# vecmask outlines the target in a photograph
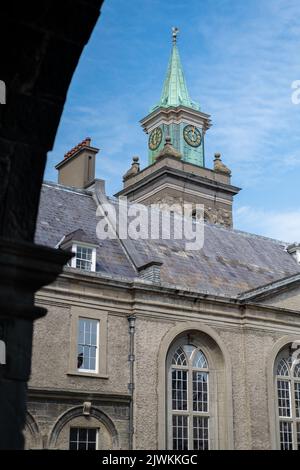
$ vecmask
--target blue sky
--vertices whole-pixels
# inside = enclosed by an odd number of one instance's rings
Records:
[[[49,153],[45,179],[56,182],[57,176],[54,165],[63,158],[64,153],[87,136],[92,137],[92,144],[101,149],[98,155],[97,177],[105,179],[108,194],[114,194],[122,186],[122,176],[129,167],[133,155],[139,155],[143,166],[147,166],[147,139],[138,122],[159,99],[171,49],[171,28],[174,24],[180,28],[178,43],[190,95],[196,101],[200,102],[202,110],[211,115],[213,124],[206,137],[206,165],[211,168],[214,152],[220,152],[225,163],[233,172],[232,183],[244,189],[236,198],[234,208],[235,228],[293,242],[300,239],[299,179],[300,163],[300,105],[292,104],[292,82],[300,79],[300,0],[175,0],[171,2],[164,0],[105,0],[101,16],[90,40],[84,51],[72,81],[53,151]]]

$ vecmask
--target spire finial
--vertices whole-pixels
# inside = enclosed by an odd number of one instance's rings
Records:
[[[177,40],[177,36],[179,32],[179,29],[176,27],[172,27],[172,34],[173,40],[173,44],[176,44]]]

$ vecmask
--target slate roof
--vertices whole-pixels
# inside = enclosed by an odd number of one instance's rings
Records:
[[[98,240],[96,236],[96,225],[99,220],[96,216],[96,204],[91,194],[87,191],[68,188],[51,183],[45,183],[42,189],[36,235],[36,243],[48,246],[55,247],[65,235],[80,229],[84,231],[90,242],[97,245],[97,271],[105,275],[120,277],[132,280],[138,277],[136,266],[154,259],[162,262],[161,279],[163,283],[213,295],[228,297],[235,297],[244,292],[300,272],[300,267],[291,255],[284,250],[287,244],[275,240],[210,224],[205,224],[205,240],[203,249],[199,251],[185,251],[185,240],[130,240],[126,242],[126,251],[119,240]]]
[[[65,237],[59,246],[62,247],[69,244],[73,242],[81,242],[85,243],[92,244],[92,243],[90,239],[87,235],[85,231],[81,229],[76,229],[78,230],[73,231],[65,236]]]
[[[96,219],[96,205],[91,195],[84,191],[67,189],[62,186],[49,183],[43,185],[41,195],[39,212],[36,233],[36,243],[47,246],[54,247],[61,241],[64,236],[79,229],[83,229],[90,242],[98,245],[96,269],[105,274],[132,278],[136,277],[136,273],[118,240],[104,240],[99,242],[96,236],[96,225],[99,219]]]

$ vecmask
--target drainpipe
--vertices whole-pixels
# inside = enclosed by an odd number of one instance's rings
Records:
[[[135,386],[134,381],[134,364],[135,360],[134,349],[135,324],[136,318],[135,316],[128,316],[129,328],[129,338],[130,342],[129,349],[129,356],[128,356],[130,372],[130,381],[128,385],[128,388],[131,396],[129,412],[129,450],[133,450],[134,421],[133,423],[134,415],[134,409],[133,405],[134,391]]]

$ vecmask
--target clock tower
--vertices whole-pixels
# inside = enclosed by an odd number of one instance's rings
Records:
[[[154,204],[164,208],[174,205],[181,208],[187,203],[195,205],[200,204],[204,205],[204,215],[207,222],[219,224],[229,227],[233,226],[232,213],[233,197],[241,190],[231,184],[231,171],[223,164],[220,153],[215,154],[213,169],[207,168],[205,164],[205,150],[204,143],[206,132],[211,126],[210,116],[202,112],[199,105],[190,99],[179,55],[177,44],[178,29],[173,27],[173,42],[171,55],[160,101],[140,123],[148,137],[148,154],[149,164],[145,169],[140,169],[139,158],[135,155],[130,169],[126,173],[123,178],[124,187],[115,196],[127,197],[129,201],[141,203],[147,205]]]
[[[204,142],[207,129],[211,126],[210,116],[202,112],[198,103],[192,101],[189,95],[183,71],[177,45],[178,28],[173,28],[173,42],[171,55],[168,66],[167,73],[159,103],[154,106],[146,117],[140,122],[144,130],[148,135],[149,164],[154,163],[157,156],[163,148],[166,137],[170,137],[174,148],[182,154],[182,160],[203,167],[205,166]]]

